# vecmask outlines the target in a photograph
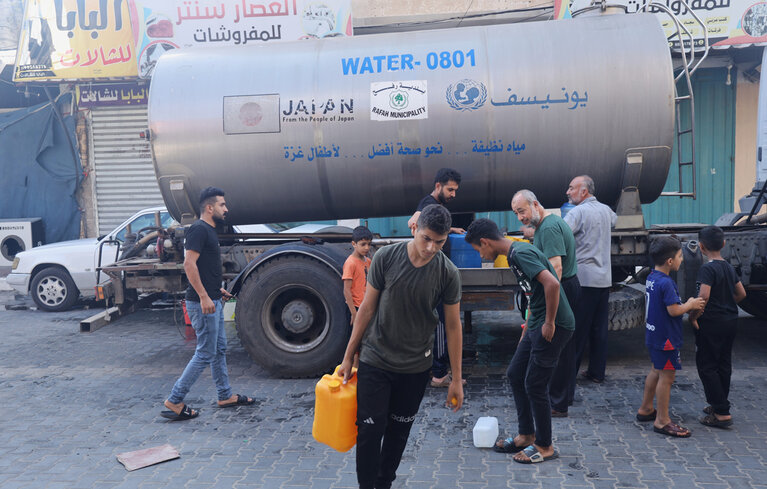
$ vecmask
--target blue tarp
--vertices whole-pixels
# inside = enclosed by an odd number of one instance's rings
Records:
[[[73,116],[64,117],[65,133],[55,114],[52,103],[46,103],[0,115],[0,218],[21,218],[41,217],[44,225],[46,243],[79,238],[81,213],[75,195],[82,177],[81,165],[78,151],[72,151],[69,141],[76,142],[75,123]],[[60,107],[71,103],[70,94],[59,98]]]

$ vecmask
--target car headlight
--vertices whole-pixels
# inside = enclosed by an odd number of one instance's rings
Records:
[[[12,263],[12,270],[14,270],[17,268],[20,261],[21,260],[17,257],[15,257]]]

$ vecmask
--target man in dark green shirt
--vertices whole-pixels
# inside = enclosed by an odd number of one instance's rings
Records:
[[[346,382],[351,375],[354,355],[360,353],[357,386],[357,424],[358,428],[356,462],[357,476],[360,488],[388,489],[392,484],[429,379],[435,330],[438,320],[436,307],[441,301],[444,305],[446,333],[453,378],[448,388],[447,403],[455,412],[462,406],[463,396],[461,360],[462,334],[460,319],[461,284],[458,268],[440,251],[447,239],[451,224],[450,213],[441,205],[430,205],[421,210],[413,240],[383,247],[374,254],[368,274],[366,294],[357,313],[343,362],[338,372]]]
[[[510,380],[518,417],[518,436],[498,441],[494,449],[499,452],[516,453],[514,460],[521,463],[534,463],[557,458],[558,454],[553,447],[551,429],[551,407],[548,390],[548,385],[562,349],[572,336],[575,326],[575,320],[549,260],[537,249],[528,243],[511,241],[503,238],[496,224],[488,219],[479,219],[469,226],[465,239],[486,260],[494,260],[499,254],[506,254],[510,266],[523,290],[531,294],[529,301],[530,314],[521,338],[507,371]]]
[[[534,244],[552,264],[571,309],[575,309],[580,293],[580,285],[577,275],[576,245],[573,233],[568,224],[558,216],[545,211],[532,191],[525,189],[516,192],[512,200],[512,209],[522,223],[534,227]],[[553,417],[567,417],[569,406],[573,403],[577,373],[576,360],[576,341],[569,341],[563,349],[552,377],[550,388],[550,397]]]

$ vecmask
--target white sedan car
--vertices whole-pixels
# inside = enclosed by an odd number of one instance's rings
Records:
[[[162,226],[167,228],[175,222],[164,207],[154,207],[139,211],[107,235],[96,238],[82,239],[55,243],[34,248],[18,253],[15,258],[12,271],[6,278],[7,283],[22,294],[30,293],[34,301],[41,310],[50,311],[62,311],[71,308],[80,296],[87,298],[95,297],[95,290],[100,247],[102,256],[101,266],[113,263],[116,259],[117,247],[114,241],[124,242],[128,224],[133,232],[155,225],[155,213],[159,211]]]

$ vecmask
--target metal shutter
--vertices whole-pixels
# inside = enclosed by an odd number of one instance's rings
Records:
[[[140,133],[148,128],[147,113],[147,106],[93,108],[91,113],[92,151],[95,169],[96,211],[99,234],[104,234],[109,232],[137,211],[152,206],[163,205],[161,194],[156,180],[149,142],[140,137]]]
[[[692,79],[695,102],[697,199],[673,197],[661,197],[653,203],[643,206],[646,227],[656,224],[685,223],[713,224],[723,213],[733,212],[734,204],[735,105],[736,83],[727,84],[727,68],[710,68],[697,70]],[[678,189],[677,153],[678,147],[674,144],[671,167],[664,191],[673,191]],[[682,128],[689,127],[690,105],[683,105],[682,118]],[[685,172],[684,190],[691,188],[689,167]],[[689,148],[685,147],[682,156],[683,161],[690,159]],[[686,93],[686,87],[681,82],[678,86],[679,93]]]

